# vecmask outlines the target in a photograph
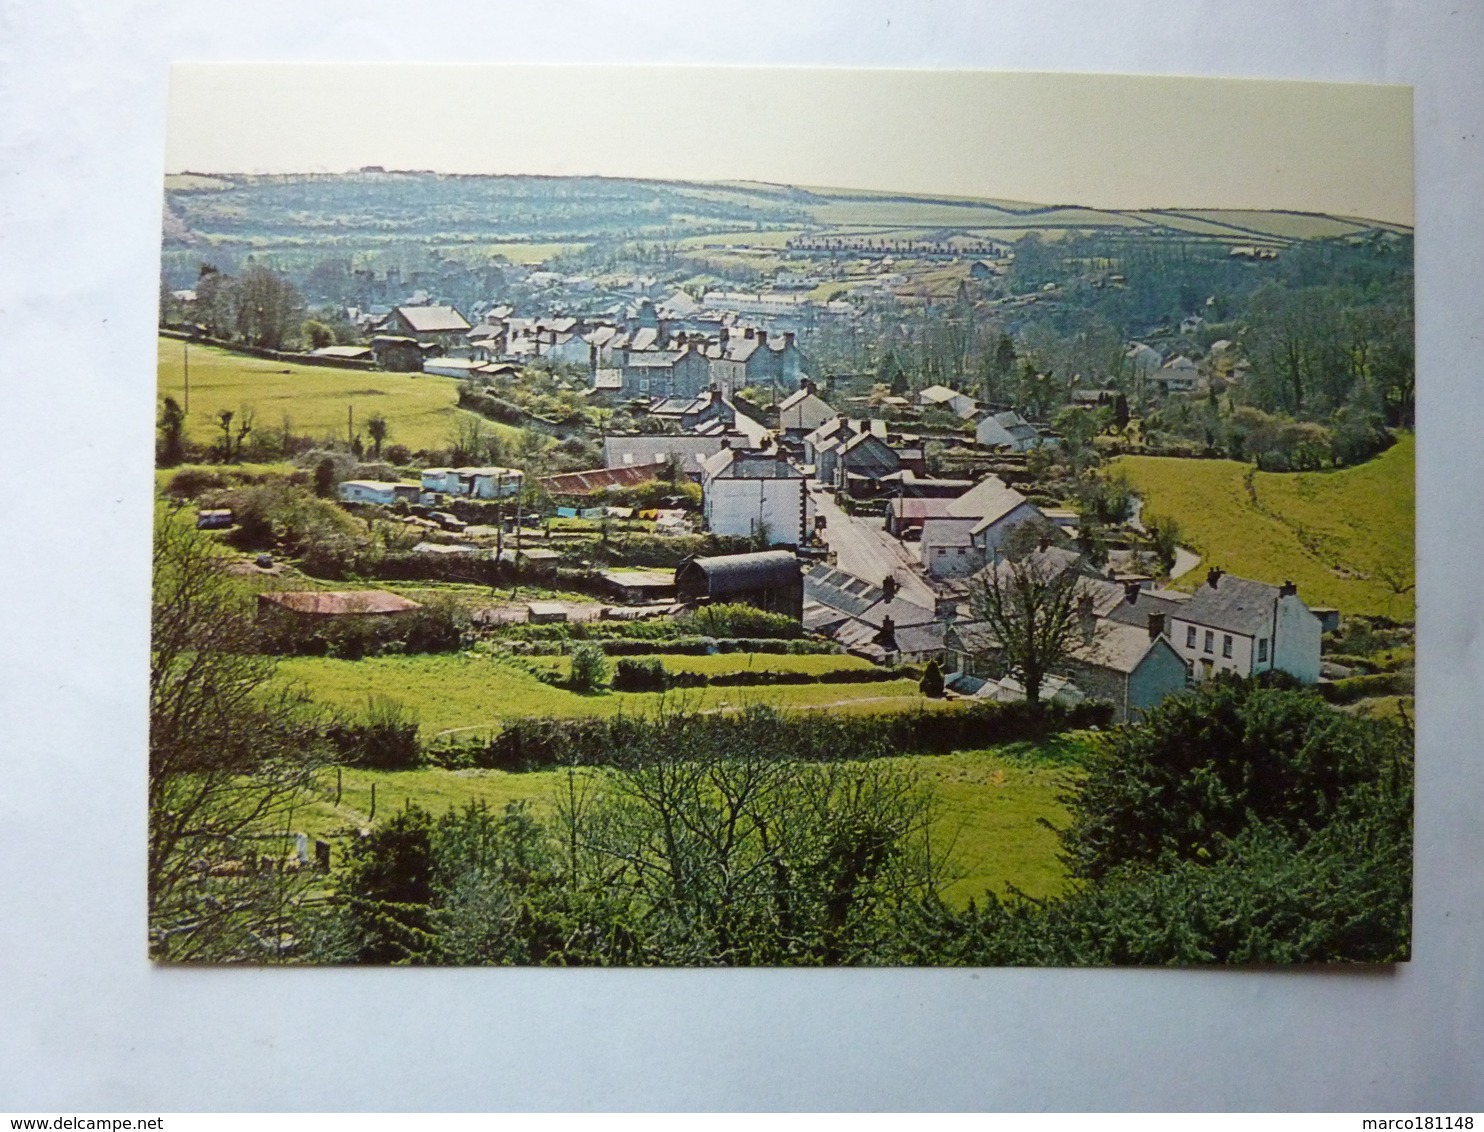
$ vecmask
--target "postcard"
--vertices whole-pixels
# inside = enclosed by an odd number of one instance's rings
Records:
[[[1412,93],[1405,87],[1117,76],[750,68],[202,65],[174,70],[160,266],[149,766],[148,955],[160,963],[679,966],[1023,966],[1392,963],[1410,958],[1415,657]]]

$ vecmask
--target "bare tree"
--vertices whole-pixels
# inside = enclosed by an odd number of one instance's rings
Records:
[[[304,703],[288,693],[271,693],[272,661],[255,653],[255,630],[239,593],[224,573],[213,543],[174,513],[161,518],[155,535],[150,682],[149,835],[147,875],[150,949],[153,958],[174,961],[274,960],[288,954],[294,906],[307,880],[290,855],[288,836],[296,807],[306,801],[316,763],[318,730]]]
[[[1001,559],[977,574],[971,582],[969,602],[973,616],[987,626],[994,640],[985,644],[984,651],[1005,664],[1024,684],[1027,702],[1038,705],[1045,679],[1066,658],[1079,630],[1080,577],[1064,551],[1040,549],[1017,559]]]

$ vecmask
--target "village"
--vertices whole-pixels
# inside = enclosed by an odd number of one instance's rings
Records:
[[[585,524],[605,531],[621,524],[663,535],[709,534],[758,548],[735,554],[690,555],[672,570],[651,566],[589,570],[582,580],[610,604],[541,600],[481,612],[499,623],[670,617],[709,604],[745,604],[792,618],[809,634],[881,666],[940,670],[944,697],[1010,703],[1026,698],[1025,679],[983,615],[985,593],[1008,581],[1011,558],[1032,562],[1038,585],[1074,576],[1077,610],[1046,658],[1046,697],[1055,704],[1107,703],[1117,723],[1214,674],[1281,671],[1306,684],[1321,678],[1320,635],[1339,628],[1339,610],[1306,605],[1294,586],[1234,577],[1214,567],[1192,594],[1162,585],[1195,567],[1196,555],[1182,550],[1165,565],[1137,525],[1119,524],[1100,564],[1079,545],[1079,514],[1072,506],[1038,506],[1012,484],[1032,481],[1027,456],[1054,452],[1063,438],[1038,428],[1008,406],[981,406],[971,395],[940,385],[884,400],[908,421],[888,421],[859,403],[832,406],[792,332],[682,302],[683,295],[659,305],[643,299],[623,325],[583,323],[573,317],[521,319],[496,306],[475,326],[452,307],[407,304],[386,312],[365,348],[325,347],[320,355],[349,361],[368,355],[394,369],[417,362],[428,375],[453,376],[495,396],[537,357],[589,372],[588,396],[626,405],[640,432],[602,437],[603,466],[551,475],[526,484],[526,473],[514,467],[426,467],[416,480],[343,479],[337,497],[352,512],[391,515],[428,533],[411,554],[472,569],[487,559],[530,584],[557,588],[562,538]],[[698,485],[700,506],[623,506],[612,499],[663,483]],[[960,457],[975,479],[930,475],[919,420],[939,425],[930,435]],[[310,616],[392,616],[384,602],[319,603]],[[468,502],[492,504],[493,521],[467,523],[456,514]],[[742,396],[753,390],[781,391],[765,410]],[[286,591],[263,597],[297,610],[297,595]],[[207,508],[201,523],[229,524],[231,515]],[[525,502],[539,494],[551,513],[532,513]]]
[[[223,656],[250,655],[294,776],[263,785],[283,802],[280,858],[201,848],[221,887],[279,865],[308,902],[275,932],[274,956],[288,962],[868,962],[909,948],[925,962],[961,961],[912,908],[982,924],[985,957],[1041,954],[1014,939],[1022,915],[1073,963],[1126,954],[1056,926],[1058,911],[1142,880],[1102,881],[1098,806],[1138,861],[1147,817],[1126,810],[1164,775],[1174,821],[1208,831],[1144,863],[1221,860],[1254,812],[1295,840],[1384,763],[1408,758],[1414,687],[1411,382],[1402,294],[1411,236],[1351,219],[1315,218],[1299,237],[1283,221],[1168,218],[1167,228],[1018,233],[941,225],[942,204],[892,205],[934,222],[893,229],[804,224],[753,187],[681,188],[758,222],[748,231],[686,233],[696,196],[674,202],[670,241],[408,252],[403,271],[383,249],[336,260],[198,263],[194,282],[172,266],[199,246],[171,234],[161,294],[156,579],[197,578],[232,628]],[[411,900],[407,933],[364,911],[403,838],[465,837],[495,820],[563,857],[519,882],[483,879],[485,897],[597,933],[530,959],[548,928],[506,927],[468,951],[458,922],[490,912],[458,891]],[[304,208],[387,208],[408,178],[430,193],[501,193],[601,229],[659,190],[614,182],[567,195],[518,180],[462,183],[367,171],[290,186]],[[840,937],[824,902],[805,945],[789,936],[787,871],[798,867],[877,909]],[[272,186],[196,176],[171,201],[194,223]],[[1337,264],[1375,282],[1374,298],[1297,283]],[[739,906],[722,891],[753,860],[771,862]],[[884,864],[828,881],[837,851]],[[718,896],[672,888],[693,868],[715,878]],[[1292,954],[1284,931],[1262,929],[1260,954]],[[1365,938],[1392,955],[1399,939],[1389,919]],[[1213,775],[1225,784],[1212,802],[1185,793]],[[713,838],[716,823],[746,823],[744,839]],[[639,943],[615,927],[627,916],[647,925]],[[162,927],[156,954],[186,955]],[[1393,916],[1392,888],[1365,916]],[[678,821],[699,841],[660,836]],[[1194,879],[1226,884],[1226,864]]]

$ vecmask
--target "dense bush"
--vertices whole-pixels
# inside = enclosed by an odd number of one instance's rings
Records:
[[[1382,696],[1409,695],[1414,694],[1415,678],[1411,672],[1387,672],[1368,675],[1354,676],[1319,685],[1318,690],[1325,700],[1334,704],[1349,704],[1361,699]]]
[[[1023,704],[982,704],[960,711],[923,711],[855,716],[814,713],[785,714],[765,706],[750,706],[739,712],[708,714],[687,710],[682,700],[657,716],[568,719],[533,717],[510,720],[494,738],[448,742],[425,751],[425,759],[436,765],[521,771],[561,765],[620,765],[638,752],[677,749],[722,752],[745,750],[767,751],[773,758],[820,762],[973,749],[1079,727],[1106,725],[1111,715],[1105,705],[1083,705],[1073,709],[1035,709]]]
[[[1167,866],[1180,861],[1215,861],[1248,826],[1262,821],[1296,842],[1331,820],[1348,792],[1382,778],[1411,753],[1400,728],[1337,714],[1310,691],[1216,677],[1190,693],[1169,698],[1146,713],[1139,727],[1120,729],[1088,764],[1088,776],[1075,800],[1078,815],[1064,838],[1068,860],[1076,876],[1097,879],[1125,866]]]
[[[922,676],[919,687],[923,695],[932,698],[941,698],[945,692],[945,681],[943,671],[937,660],[930,660]]]
[[[573,649],[568,686],[574,691],[585,694],[591,694],[601,691],[607,686],[609,678],[609,667],[607,659],[601,649],[591,644],[583,644]]]
[[[372,697],[368,700],[367,711],[362,718],[337,722],[326,729],[325,736],[343,761],[351,765],[387,770],[410,768],[420,762],[421,748],[417,719],[402,704],[384,697]]]
[[[803,635],[802,624],[787,615],[767,612],[745,604],[715,604],[675,618],[673,623],[680,634],[691,634],[721,638],[797,638]]]
[[[661,661],[622,658],[617,661],[612,687],[616,692],[662,692],[671,686],[670,674]]]

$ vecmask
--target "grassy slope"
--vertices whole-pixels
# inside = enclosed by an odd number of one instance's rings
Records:
[[[447,447],[456,416],[473,416],[457,409],[457,381],[451,378],[296,365],[245,356],[212,347],[192,345],[189,351],[191,398],[188,433],[198,443],[215,443],[221,436],[214,414],[225,408],[238,414],[245,405],[255,409],[257,428],[278,430],[289,417],[294,433],[317,437],[327,434],[345,436],[348,406],[353,407],[358,430],[364,434],[364,422],[378,412],[389,421],[387,444],[401,443],[413,449]],[[158,393],[184,401],[184,343],[163,337],[158,340]],[[512,435],[517,430],[485,421],[487,430]]]
[[[352,711],[363,710],[369,696],[385,696],[416,710],[425,737],[456,729],[473,733],[496,727],[502,719],[530,715],[561,717],[654,712],[667,698],[657,693],[615,693],[587,696],[549,685],[510,665],[484,656],[431,656],[370,658],[357,661],[310,658],[286,659],[279,664],[279,678],[299,685],[317,700]],[[917,709],[953,710],[947,703],[922,698],[915,681],[906,679],[869,684],[818,684],[763,687],[691,689],[669,695],[669,704],[697,709],[727,709],[757,702],[792,708],[815,708],[830,704],[840,710],[873,712]],[[730,659],[746,663],[744,654]]]
[[[1389,451],[1361,466],[1329,472],[1284,474],[1254,472],[1250,466],[1230,461],[1187,460],[1125,456],[1115,462],[1143,496],[1148,514],[1170,516],[1179,522],[1185,541],[1203,554],[1207,562],[1238,575],[1275,583],[1291,577],[1310,605],[1333,605],[1345,612],[1413,620],[1415,612],[1412,592],[1398,595],[1384,577],[1387,573],[1410,582],[1414,575],[1415,488],[1414,481],[1415,438],[1407,434]],[[1188,588],[1200,583],[1205,570],[1198,570],[1180,581]]]
[[[992,889],[1003,894],[1011,884],[1037,898],[1055,894],[1066,884],[1054,834],[1038,821],[1042,818],[1060,826],[1068,817],[1057,796],[1076,780],[1074,771],[1021,758],[1025,751],[1016,749],[1010,757],[992,750],[905,758],[900,762],[916,771],[935,796],[937,813],[932,833],[939,848],[950,852],[952,879],[943,892],[949,901],[960,906]],[[515,774],[498,771],[449,771],[433,769],[396,772],[349,770],[343,770],[341,804],[334,805],[335,772],[320,775],[321,798],[299,814],[294,826],[316,837],[369,822],[372,782],[377,788],[377,820],[383,820],[412,801],[436,814],[480,800],[497,809],[513,801],[528,801],[538,814],[551,815],[564,771],[545,771]]]

